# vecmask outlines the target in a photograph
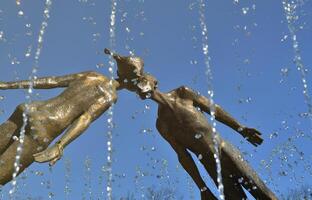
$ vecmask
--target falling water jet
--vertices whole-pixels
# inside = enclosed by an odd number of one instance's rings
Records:
[[[218,185],[219,197],[222,200],[224,200],[224,187],[222,182],[221,165],[220,158],[219,145],[217,137],[216,127],[215,110],[215,105],[213,99],[214,95],[213,91],[212,82],[213,78],[210,63],[210,59],[208,48],[208,33],[205,16],[205,5],[206,7],[204,0],[199,0],[199,13],[200,17],[199,18],[202,36],[202,49],[204,56],[206,68],[206,72],[205,73],[207,77],[208,87],[208,94],[210,98],[211,102],[210,109],[211,116],[210,119],[212,123],[212,130],[214,146],[214,157],[216,162],[217,174],[217,181]],[[200,190],[204,190],[207,188],[203,188]]]
[[[92,180],[91,171],[92,163],[91,159],[87,156],[84,162],[84,176],[85,182],[84,187],[85,187],[84,191],[82,195],[82,199],[84,200],[89,199],[93,199],[92,194]]]
[[[297,14],[296,10],[299,5],[298,1],[292,0],[283,0],[282,3],[285,14],[286,19],[289,32],[291,37],[293,50],[294,52],[294,59],[293,59],[298,71],[300,72],[302,84],[303,86],[303,94],[305,99],[305,103],[307,104],[310,122],[312,127],[312,103],[311,98],[309,94],[306,74],[307,70],[303,63],[300,51],[299,44],[296,33],[297,30],[295,24],[299,18]]]
[[[72,166],[71,161],[69,158],[66,158],[64,162],[65,166],[65,188],[64,186],[65,199],[69,199],[69,194],[71,193],[70,182],[71,174],[71,170]]]
[[[113,120],[113,105],[109,108],[108,113],[108,118],[107,123],[108,121],[107,142],[107,164],[106,162],[107,168],[106,167],[107,173],[107,187],[106,185],[107,198],[108,200],[112,200],[112,183],[113,179],[112,168],[112,156],[113,152],[112,147],[113,133],[112,131],[114,127]],[[116,36],[115,30],[116,28],[115,24],[116,20],[116,16],[117,2],[116,0],[111,0],[111,5],[110,24],[109,28],[110,44],[110,48],[114,51]],[[112,89],[113,87],[114,73],[115,69],[114,62],[112,55],[110,55],[110,59],[109,63],[110,67],[109,66],[110,78],[111,78],[110,83],[110,91],[111,95],[113,93]]]
[[[12,199],[15,192],[16,192],[17,182],[16,178],[19,172],[20,168],[20,159],[23,149],[24,140],[25,136],[25,129],[27,124],[29,111],[30,111],[29,105],[32,101],[31,98],[33,91],[33,87],[34,81],[37,77],[36,76],[39,65],[39,60],[41,53],[41,52],[43,45],[43,37],[47,26],[47,22],[50,17],[50,15],[49,15],[52,2],[51,0],[46,0],[45,4],[44,13],[44,19],[41,25],[38,38],[38,44],[37,49],[35,55],[34,67],[32,69],[30,77],[29,75],[30,84],[29,89],[28,87],[26,98],[27,102],[25,105],[25,110],[22,115],[23,117],[23,124],[20,131],[19,142],[18,146],[17,147],[17,152],[15,158],[14,167],[14,171],[12,175],[12,188],[9,192],[10,198]]]

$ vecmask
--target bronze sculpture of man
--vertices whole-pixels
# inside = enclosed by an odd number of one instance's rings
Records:
[[[166,139],[177,154],[180,163],[192,178],[200,190],[202,199],[217,199],[208,188],[202,178],[189,152],[190,151],[196,155],[216,184],[217,184],[217,170],[214,156],[215,152],[213,139],[212,128],[203,114],[203,112],[210,114],[211,110],[211,106],[214,106],[216,119],[239,133],[251,143],[255,146],[260,145],[263,141],[258,130],[251,128],[242,125],[226,112],[218,105],[212,105],[211,101],[203,96],[199,95],[187,87],[183,86],[166,93],[160,92],[157,88],[158,81],[152,75],[142,73],[137,80],[137,84],[134,84],[135,88],[131,88],[143,99],[150,98],[158,104],[158,117],[156,123],[157,128],[162,137]],[[219,145],[220,158],[222,169],[222,176],[224,187],[225,199],[246,199],[246,195],[243,190],[243,186],[247,190],[257,199],[277,199],[273,193],[266,186],[262,181],[257,174],[248,164],[237,149],[229,143],[221,138],[219,134],[216,135]],[[123,69],[128,69],[124,65]]]
[[[217,185],[217,172],[214,154],[215,152],[213,139],[212,128],[207,121],[203,112],[210,114],[211,101],[203,96],[199,95],[192,90],[184,86],[178,88],[166,93],[160,92],[157,88],[157,79],[148,74],[145,74],[139,78],[137,86],[137,94],[143,99],[150,98],[158,104],[158,116],[156,126],[162,137],[165,138],[177,154],[179,162],[192,178],[200,190],[202,199],[216,199],[206,185],[201,176],[189,152],[194,153],[199,159],[215,183]],[[222,170],[222,178],[224,186],[225,199],[246,199],[246,195],[242,187],[249,191],[256,199],[277,199],[273,193],[267,188],[253,169],[248,164],[237,149],[229,143],[221,138],[217,133],[217,138],[219,145],[220,158]],[[218,105],[215,105],[215,115],[216,119],[238,132],[252,144],[256,146],[262,143],[262,139],[260,136],[260,132],[255,129],[246,127],[242,125],[233,118]]]
[[[117,101],[116,91],[125,88],[129,90],[133,90],[136,83],[136,77],[138,77],[143,69],[143,62],[140,58],[131,56],[127,57],[111,53],[108,49],[105,49],[105,53],[109,54],[118,61],[118,70],[119,78],[112,80],[96,72],[86,72],[58,77],[53,77],[38,78],[31,83],[30,81],[6,82],[0,82],[0,90],[29,88],[32,83],[34,89],[66,88],[58,97],[43,101],[32,102],[28,106],[28,119],[25,131],[24,145],[20,160],[20,173],[34,161],[41,162],[49,162],[52,166],[62,155],[64,148],[86,130],[90,124],[100,116],[113,104]],[[25,104],[21,104],[16,108],[14,112],[7,121],[0,125],[0,185],[4,185],[12,179],[12,175],[14,171],[14,164],[16,152],[19,141],[14,140],[14,136],[18,138],[23,122],[23,114],[25,111]],[[47,148],[51,142],[66,130],[66,131],[59,141],[52,146]],[[132,78],[127,81],[126,77]],[[128,68],[121,68],[124,66]]]

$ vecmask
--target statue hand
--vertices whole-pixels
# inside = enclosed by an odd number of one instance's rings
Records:
[[[63,149],[59,144],[55,144],[54,146],[48,148],[41,152],[37,153],[33,155],[36,162],[42,163],[44,162],[48,162],[50,161],[49,165],[51,166],[53,165],[62,157],[63,153]]]
[[[247,141],[248,141],[255,146],[256,146],[260,145],[263,141],[263,139],[261,137],[261,133],[257,130],[253,128],[243,127],[239,129],[243,129],[238,131],[242,134],[243,137],[247,139]]]

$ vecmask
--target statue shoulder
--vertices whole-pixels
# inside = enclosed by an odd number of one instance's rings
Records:
[[[197,92],[196,92],[192,89],[190,87],[184,86],[180,86],[180,87],[175,89],[176,92],[179,97],[184,98],[191,98],[191,99],[195,96],[197,96]]]
[[[80,74],[82,74],[81,78],[84,78],[88,80],[93,81],[91,80],[100,81],[109,82],[110,78],[98,72],[94,71],[87,71],[82,73]]]

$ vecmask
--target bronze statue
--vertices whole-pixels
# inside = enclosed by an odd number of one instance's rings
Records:
[[[45,101],[39,101],[30,103],[23,150],[20,160],[20,173],[34,161],[41,162],[48,162],[52,165],[61,158],[64,148],[71,142],[78,137],[87,129],[89,125],[106,111],[117,99],[116,91],[125,88],[129,90],[134,90],[137,78],[143,70],[143,60],[137,57],[128,57],[122,56],[112,53],[106,48],[104,52],[113,56],[118,63],[118,71],[119,79],[111,80],[101,74],[94,72],[86,72],[58,77],[49,77],[34,79],[33,86],[34,89],[66,88],[59,96]],[[14,164],[16,152],[19,141],[14,140],[14,136],[18,138],[23,122],[23,114],[25,111],[25,104],[21,104],[16,108],[14,112],[7,121],[0,125],[0,185],[4,185],[12,179],[12,175],[14,171]],[[30,88],[31,81],[19,81],[17,82],[0,82],[0,90]],[[47,148],[51,142],[65,130],[66,131],[59,141],[52,146]]]
[[[201,192],[201,199],[217,199],[208,188],[202,178],[189,152],[190,151],[196,155],[216,184],[217,184],[217,173],[214,155],[215,151],[213,141],[212,128],[207,121],[203,112],[210,113],[211,101],[188,88],[183,86],[166,93],[160,92],[157,88],[157,79],[150,75],[146,74],[139,78],[137,86],[137,94],[143,99],[150,98],[158,104],[158,116],[156,126],[162,137],[166,139],[177,154],[180,163],[192,178]],[[222,169],[222,176],[224,188],[225,199],[246,199],[246,195],[242,187],[249,191],[256,199],[277,199],[273,193],[267,188],[253,169],[248,164],[237,149],[217,134],[217,138],[219,145],[220,158]],[[261,133],[255,129],[246,127],[242,125],[233,118],[218,105],[215,105],[215,115],[216,119],[238,132],[252,144],[256,146],[262,143]]]
[[[62,156],[63,150],[68,144],[79,136],[89,125],[109,108],[117,99],[116,91],[124,88],[137,93],[143,99],[150,98],[159,104],[158,117],[156,126],[160,133],[170,144],[177,153],[180,162],[193,179],[201,191],[201,199],[216,199],[204,182],[190,155],[189,151],[196,154],[216,184],[217,178],[212,135],[212,129],[202,113],[203,112],[209,113],[211,102],[206,98],[197,94],[186,87],[181,87],[165,94],[157,90],[157,80],[150,75],[143,74],[143,60],[137,57],[126,57],[115,54],[105,48],[105,53],[111,55],[117,62],[118,68],[117,72],[118,78],[110,81],[107,77],[95,72],[87,72],[59,77],[49,77],[36,79],[33,85],[35,89],[47,89],[59,87],[67,88],[59,96],[46,101],[32,102],[29,106],[29,113],[23,152],[20,161],[20,173],[34,161],[41,162],[50,162],[51,166]],[[274,195],[265,185],[256,174],[243,159],[238,150],[219,136],[217,136],[220,145],[222,173],[226,199],[241,199],[246,197],[242,185],[255,197],[261,199],[277,199]],[[11,180],[18,141],[13,140],[13,136],[19,136],[19,132],[22,125],[22,115],[25,109],[25,104],[20,104],[7,122],[0,125],[0,133],[2,137],[0,141],[0,186]],[[254,145],[262,144],[262,140],[257,130],[243,126],[223,110],[220,106],[216,105],[216,119],[237,131],[250,142]],[[18,82],[0,82],[0,90],[9,89],[30,88],[31,81],[20,81]],[[68,129],[57,143],[47,148],[52,141],[66,129]]]

